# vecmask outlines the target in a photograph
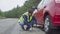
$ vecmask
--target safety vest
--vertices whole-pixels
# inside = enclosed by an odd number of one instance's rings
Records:
[[[32,19],[32,16],[29,17],[28,12],[27,12],[25,13],[20,17],[19,22],[23,22],[24,20],[23,15],[26,15],[27,17],[28,24]]]
[[[31,15],[29,19],[29,15],[27,20],[29,23],[32,19],[32,17]]]

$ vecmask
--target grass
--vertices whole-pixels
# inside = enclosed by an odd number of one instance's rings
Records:
[[[0,15],[0,19],[6,18],[1,16]]]

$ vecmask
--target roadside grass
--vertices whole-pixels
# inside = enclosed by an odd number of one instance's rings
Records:
[[[5,17],[0,16],[0,19],[4,19]]]

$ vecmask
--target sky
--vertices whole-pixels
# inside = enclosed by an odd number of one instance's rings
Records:
[[[0,9],[3,11],[7,11],[12,9],[13,8],[18,6],[16,5],[22,6],[25,2],[27,0],[0,0]]]

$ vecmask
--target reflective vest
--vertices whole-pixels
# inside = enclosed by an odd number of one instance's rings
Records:
[[[26,15],[27,17],[28,24],[32,19],[32,16],[29,17],[28,12],[27,12],[25,13],[20,17],[19,22],[23,23],[24,20],[23,15]]]

